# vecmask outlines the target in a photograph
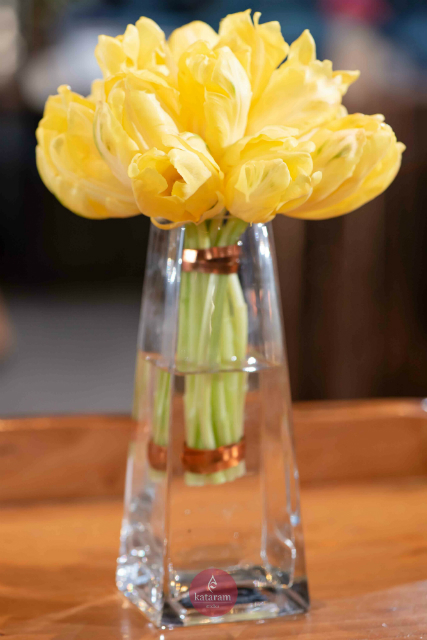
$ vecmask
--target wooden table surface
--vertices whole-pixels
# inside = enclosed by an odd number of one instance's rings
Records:
[[[427,476],[419,474],[419,460],[414,458],[413,467],[416,473],[403,475],[400,464],[395,475],[388,470],[368,480],[365,476],[332,482],[328,475],[303,483],[302,504],[312,608],[305,616],[249,624],[243,623],[158,631],[131,605],[115,591],[114,578],[122,505],[119,497],[98,494],[98,487],[82,498],[80,488],[73,497],[66,488],[66,499],[55,492],[55,498],[31,499],[24,493],[22,500],[14,492],[14,500],[4,500],[0,508],[0,635],[17,640],[79,640],[210,639],[221,640],[297,638],[303,640],[427,639]],[[346,444],[352,421],[372,420],[372,439],[375,443],[375,414],[381,423],[377,404],[351,405],[351,412],[344,416],[345,405],[327,405],[329,415],[321,414],[336,431],[336,414],[347,429],[335,441],[336,456]],[[390,423],[390,438],[400,438],[398,445],[405,458],[409,455],[404,443],[406,430],[410,439],[414,439],[414,429],[397,429],[397,423],[409,417],[397,403],[392,412],[379,411]],[[10,481],[13,451],[7,445],[9,434],[23,429],[22,425],[0,422],[0,464],[3,450]],[[318,404],[297,409],[296,435],[304,430],[303,423],[312,424],[320,420]],[[425,414],[414,410],[410,420],[419,421],[419,447],[424,452],[427,424]],[[60,456],[61,446],[53,419],[48,424]],[[19,447],[14,452],[19,462],[21,453]],[[391,450],[391,442],[385,442],[385,450]],[[49,485],[49,468],[45,479]],[[324,436],[330,442],[331,433]],[[120,428],[123,435],[123,417]]]

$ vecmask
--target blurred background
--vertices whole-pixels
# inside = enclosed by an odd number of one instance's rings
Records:
[[[248,8],[243,0],[147,0],[143,3],[135,0],[0,0],[0,415],[130,410],[139,308],[149,224],[145,216],[124,220],[90,221],[78,217],[63,208],[43,185],[34,166],[35,132],[46,98],[65,82],[82,95],[89,93],[91,80],[100,76],[93,54],[98,34],[117,35],[144,14],[156,20],[168,35],[175,27],[198,18],[217,28],[221,16]],[[350,216],[319,222],[306,222],[279,217],[274,221],[293,396],[295,400],[427,395],[427,5],[421,0],[262,0],[252,9],[262,11],[262,21],[279,19],[285,39],[290,43],[308,26],[318,45],[318,57],[333,59],[335,69],[361,69],[362,77],[343,100],[350,112],[383,113],[407,148],[399,177],[385,194]]]

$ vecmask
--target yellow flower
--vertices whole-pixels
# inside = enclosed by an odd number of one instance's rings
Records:
[[[168,55],[164,31],[152,20],[142,16],[134,25],[128,25],[124,34],[116,37],[100,35],[95,51],[95,55],[104,77],[114,76],[122,72],[141,70],[145,69],[161,73],[166,76],[170,73],[168,65]]]
[[[206,219],[227,207],[233,215],[252,223],[269,220],[279,213],[304,218],[324,218],[348,213],[381,193],[393,180],[399,168],[404,147],[379,116],[348,115],[341,102],[350,84],[358,77],[358,72],[333,71],[331,61],[317,61],[315,43],[307,30],[289,47],[283,39],[278,21],[259,24],[260,14],[248,10],[225,17],[217,33],[204,22],[194,21],[174,31],[168,40],[155,22],[143,17],[116,38],[101,35],[95,53],[104,77],[93,83],[91,95],[86,99],[61,86],[58,95],[49,99],[37,132],[37,162],[40,174],[49,189],[69,208],[85,217],[127,217],[141,212],[157,220],[168,220],[175,224]]]
[[[182,54],[179,63],[178,84],[180,92],[182,108],[181,112],[185,130],[198,134],[205,140],[212,155],[218,159],[225,147],[235,142],[244,135],[251,98],[251,88],[247,74],[238,60],[227,46],[212,51],[206,43],[198,41]]]
[[[269,127],[260,132],[257,136],[243,138],[227,150],[221,164],[225,174],[225,205],[233,215],[247,222],[268,222],[278,213],[283,213],[294,206],[298,206],[308,198],[321,177],[321,173],[313,173],[313,162],[310,154],[314,149],[313,143],[300,141],[291,136],[296,131],[280,127]]]
[[[384,123],[382,115],[368,116],[361,114],[354,114],[335,120],[305,136],[304,139],[314,142],[316,147],[312,154],[313,162],[313,171],[322,171],[322,180],[314,189],[309,199],[301,206],[288,214],[292,216],[310,219],[320,219],[338,216],[354,210],[379,195],[390,185],[400,168],[402,152],[406,149],[403,144],[396,141],[396,137],[390,126]]]
[[[161,75],[145,70],[114,76],[102,83],[102,87],[97,84],[92,90],[99,97],[94,124],[94,136],[98,149],[116,177],[126,185],[130,185],[128,174],[128,167],[136,153],[145,151],[153,147],[161,147],[162,137],[165,133],[175,134],[179,132],[179,98],[178,91],[170,86]]]
[[[289,48],[281,33],[280,24],[276,21],[259,25],[260,12],[255,12],[252,23],[251,10],[229,15],[221,21],[219,32],[219,41],[218,46],[228,46],[236,56],[246,71],[251,82],[253,98],[255,102],[267,85],[273,72],[285,58]]]
[[[141,211],[153,219],[160,218],[176,223],[191,221],[198,222],[214,216],[223,209],[222,184],[223,175],[200,137],[190,133],[184,133],[177,135],[163,135],[163,150],[153,148],[145,153],[136,155],[128,168],[136,201]]]
[[[307,29],[291,46],[287,60],[280,67],[272,73],[269,83],[256,103],[252,105],[248,120],[247,134],[254,134],[269,125],[283,125],[297,128],[301,134],[332,119],[339,114],[341,107],[341,100],[349,85],[357,79],[359,72],[341,71],[333,72],[331,62],[327,60],[322,62],[316,59],[316,50],[314,40]]]
[[[168,40],[169,49],[174,60],[178,64],[181,56],[191,45],[200,40],[206,43],[210,48],[214,48],[218,41],[219,37],[217,33],[208,25],[201,21],[194,21],[173,31]]]
[[[44,114],[36,133],[38,145],[36,151],[37,167],[44,182],[51,192],[60,200],[63,205],[79,215],[90,218],[129,217],[139,213],[131,189],[125,186],[113,175],[96,148],[93,136],[93,124],[95,112],[95,103],[90,99],[86,99],[74,93],[67,86],[61,86],[58,90],[58,95],[49,97]]]

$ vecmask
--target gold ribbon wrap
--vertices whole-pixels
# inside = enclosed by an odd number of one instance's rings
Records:
[[[231,245],[220,247],[213,247],[206,249],[184,249],[182,259],[182,271],[189,272],[195,271],[203,273],[226,275],[236,273],[239,267],[239,258],[241,251],[240,245]]]
[[[182,458],[183,467],[186,471],[198,474],[210,474],[236,466],[245,458],[245,441],[244,437],[237,443],[222,446],[212,450],[190,448],[185,443]]]

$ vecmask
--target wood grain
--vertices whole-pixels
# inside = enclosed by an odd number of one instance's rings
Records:
[[[73,498],[85,496],[93,496],[122,495],[128,445],[134,424],[128,416],[81,416],[24,418],[0,420],[0,501],[58,498]]]
[[[300,475],[303,483],[313,482],[367,480],[375,478],[427,475],[427,404],[424,400],[408,399],[396,399],[376,400],[296,403],[294,410],[295,438]]]
[[[262,624],[237,624],[169,631],[157,631],[145,621],[144,617],[114,591],[114,572],[122,507],[120,500],[97,500],[8,506],[2,509],[0,524],[0,633],[13,640],[140,640],[151,638],[158,640],[237,640],[297,638],[301,640],[420,640],[426,635],[427,625],[427,511],[424,506],[427,500],[427,481],[404,479],[357,485],[336,485],[304,488],[302,496],[303,514],[305,525],[309,577],[313,602],[312,610],[307,616],[266,622]]]
[[[87,496],[122,496],[127,448],[134,424],[129,416],[81,416],[24,418],[0,420],[0,501],[58,498],[73,498]],[[298,461],[302,483],[315,483],[337,481],[369,480],[373,478],[427,475],[427,404],[419,399],[395,400],[380,400],[298,403],[294,405],[295,437]]]

